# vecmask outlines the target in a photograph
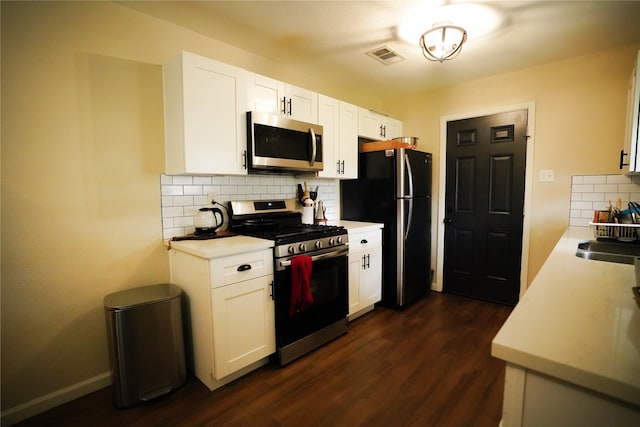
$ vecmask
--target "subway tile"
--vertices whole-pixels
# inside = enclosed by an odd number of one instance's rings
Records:
[[[171,196],[164,196],[162,197],[161,198],[161,206],[166,207],[173,206],[173,197]]]
[[[255,185],[253,186],[239,186],[238,191],[241,192],[248,194],[257,194],[261,195],[269,193],[272,193],[272,191],[269,191],[269,187],[262,185]]]
[[[594,192],[604,192],[602,193],[610,192],[614,192],[618,191],[618,185],[616,184],[598,184],[594,185]]]
[[[571,209],[593,209],[593,203],[591,202],[587,202],[582,201],[578,202],[573,202],[571,205]]]
[[[193,226],[194,224],[194,216],[184,216],[182,217],[178,217],[174,218],[174,226],[177,227],[182,227]]]
[[[203,193],[202,189],[203,190],[202,186],[198,185],[186,185],[183,187],[184,195],[192,195],[190,196],[197,195],[202,195]]]
[[[570,217],[581,217],[582,210],[572,209],[570,209]]]
[[[193,179],[193,184],[196,185],[210,185],[212,182],[212,178],[209,176],[194,176]]]
[[[167,208],[162,208],[162,216],[165,217],[176,217],[183,216],[183,211],[184,213],[183,207],[165,207]]]
[[[574,226],[579,226],[586,227],[590,226],[589,224],[589,220],[584,218],[570,218],[569,223],[569,225]]]
[[[572,184],[583,184],[584,182],[584,176],[572,176],[572,181],[571,179]]]
[[[229,183],[230,177],[228,176],[213,176],[212,178],[212,182],[210,182],[214,185],[228,185]]]
[[[591,176],[584,176],[584,184],[605,184],[607,181],[607,176],[605,175],[593,175]]]
[[[220,188],[220,194],[240,194],[238,191],[238,187],[234,185],[221,185]]]
[[[582,184],[580,185],[576,185],[572,186],[572,191],[575,192],[585,193],[594,191],[594,185],[592,184]]]
[[[631,182],[631,180],[628,176],[622,175],[607,175],[607,183],[616,184],[626,184]]]
[[[246,182],[246,178],[243,176],[230,176],[229,179],[229,184],[232,185],[244,185]]]
[[[581,193],[582,195],[582,201],[604,201],[605,199],[605,194],[603,193]]]
[[[184,176],[180,175],[182,176],[173,176],[173,184],[176,185],[189,185],[193,184],[193,177],[191,176]]]
[[[208,206],[210,202],[206,194],[204,194],[200,196],[193,196],[193,204],[196,206]]]
[[[166,185],[162,186],[161,191],[162,196],[170,196],[183,195],[183,186],[179,185]]]
[[[637,184],[633,184],[629,183],[630,184],[618,184],[618,192],[623,193],[625,193],[638,192],[640,188]]]
[[[160,177],[161,185],[168,185],[173,184],[173,177],[169,175],[161,174]]]
[[[193,196],[175,196],[173,199],[173,206],[184,206],[182,207],[188,206],[192,206],[194,205]]]

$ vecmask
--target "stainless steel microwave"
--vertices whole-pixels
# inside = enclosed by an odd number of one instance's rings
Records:
[[[322,126],[264,113],[254,112],[247,112],[247,136],[248,142],[247,147],[249,162],[249,169],[256,171],[293,171],[310,172],[323,170],[323,130]]]

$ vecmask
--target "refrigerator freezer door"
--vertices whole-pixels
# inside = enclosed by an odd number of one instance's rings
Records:
[[[428,153],[412,150],[404,150],[403,156],[405,160],[405,172],[407,175],[404,180],[408,184],[413,184],[412,188],[409,189],[405,188],[404,193],[406,194],[407,190],[411,190],[412,197],[416,198],[430,196],[431,194],[432,157],[430,153]]]

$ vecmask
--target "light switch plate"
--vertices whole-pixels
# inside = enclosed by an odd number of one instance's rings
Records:
[[[539,181],[542,182],[553,182],[555,178],[554,177],[554,170],[541,170],[540,172],[540,176]]]

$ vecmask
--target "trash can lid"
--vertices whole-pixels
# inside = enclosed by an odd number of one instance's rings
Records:
[[[128,289],[110,294],[104,297],[104,303],[105,309],[115,310],[120,309],[131,308],[136,306],[164,301],[176,298],[181,296],[182,290],[174,284],[168,283],[164,284],[153,285]]]

